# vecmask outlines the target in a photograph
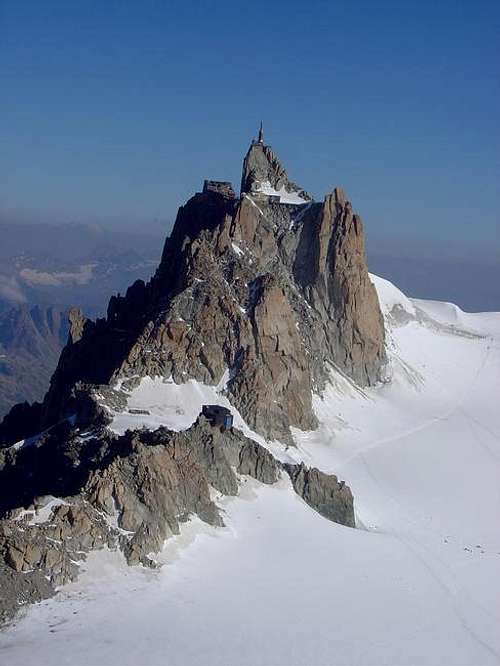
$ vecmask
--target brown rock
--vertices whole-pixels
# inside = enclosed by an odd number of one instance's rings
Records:
[[[24,553],[20,550],[13,544],[9,544],[6,549],[5,560],[8,565],[13,569],[18,572],[22,571],[23,567],[24,559]]]
[[[308,504],[322,515],[330,520],[349,527],[355,527],[355,518],[352,494],[348,486],[338,480],[336,476],[326,474],[315,468],[308,468],[303,464],[298,465],[284,465],[285,469],[289,475],[295,490]]]

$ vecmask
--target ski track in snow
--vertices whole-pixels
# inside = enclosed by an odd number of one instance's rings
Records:
[[[413,317],[405,325],[393,326],[388,339],[393,371],[391,384],[360,390],[337,373],[322,398],[314,398],[321,428],[313,432],[294,431],[298,449],[281,453],[282,459],[303,461],[344,478],[353,490],[359,530],[345,528],[323,519],[296,495],[285,477],[275,486],[265,486],[245,477],[238,498],[216,497],[227,527],[213,528],[194,518],[183,527],[179,536],[169,540],[159,557],[166,565],[158,571],[126,566],[120,554],[104,551],[90,554],[78,581],[63,588],[55,598],[30,608],[0,635],[0,665],[87,664],[421,664],[500,664],[500,530],[498,526],[500,507],[500,313],[467,314],[450,304],[409,300],[388,282],[372,275],[388,322],[393,305],[398,305]],[[195,419],[200,402],[211,400],[226,404],[222,388],[190,384],[179,387],[147,380],[130,398],[129,405],[152,408],[150,417],[125,414],[115,417],[117,431],[139,422],[183,428]],[[419,310],[441,324],[477,332],[481,337],[465,336],[445,328],[427,326],[415,317]],[[236,414],[236,424],[249,436],[258,438]],[[266,443],[276,455],[280,443]]]

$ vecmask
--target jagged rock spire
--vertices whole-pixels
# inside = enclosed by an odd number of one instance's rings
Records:
[[[340,189],[316,203],[290,180],[271,148],[254,140],[245,158],[240,200],[225,192],[226,184],[209,184],[180,208],[171,236],[167,239],[159,268],[148,284],[137,280],[123,297],[112,297],[106,320],[87,321],[74,312],[70,338],[61,358],[43,405],[13,408],[0,427],[0,447],[25,439],[76,413],[79,386],[112,384],[117,380],[135,381],[141,377],[171,377],[179,383],[191,380],[217,385],[229,367],[232,374],[227,388],[229,399],[253,430],[270,439],[292,443],[291,427],[309,430],[317,425],[312,406],[312,388],[320,392],[332,366],[338,367],[360,385],[372,385],[380,379],[385,361],[384,325],[375,289],[371,284],[365,260],[363,225]]]
[[[261,121],[257,140],[253,139],[244,160],[241,184],[241,193],[259,193],[259,192],[280,194],[285,197],[290,194],[298,195],[300,202],[306,202],[312,200],[311,196],[288,178],[287,172],[270,146],[264,144],[263,122]]]

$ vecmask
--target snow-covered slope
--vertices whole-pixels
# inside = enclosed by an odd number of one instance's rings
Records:
[[[302,197],[299,192],[286,190],[285,186],[283,186],[278,190],[274,189],[268,181],[260,183],[256,188],[255,191],[270,196],[278,196],[280,199],[280,203],[287,204],[301,205],[310,203],[309,199]]]
[[[78,582],[64,588],[56,598],[29,609],[25,617],[0,636],[0,663],[17,664],[482,664],[500,664],[500,607],[497,582],[500,578],[500,409],[500,313],[468,314],[449,304],[409,300],[387,281],[373,276],[387,323],[390,383],[363,391],[338,374],[315,408],[322,426],[313,433],[294,432],[298,448],[292,455],[346,480],[353,490],[359,529],[353,530],[328,522],[303,503],[284,480],[272,487],[247,480],[238,498],[222,498],[227,528],[211,528],[195,520],[185,527],[180,537],[168,542],[162,557],[168,564],[157,572],[125,566],[117,553],[92,553]],[[129,407],[150,410],[152,422],[187,427],[202,400],[225,401],[218,390],[192,386],[181,389],[147,380],[130,396]],[[121,414],[114,420],[117,431],[134,423],[141,415]]]

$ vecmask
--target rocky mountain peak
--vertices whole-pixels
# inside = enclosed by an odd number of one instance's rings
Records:
[[[303,198],[306,193],[288,180],[285,170],[264,140],[262,131],[244,159],[242,195],[237,199],[230,183],[206,180],[202,190],[180,208],[171,235],[167,238],[159,267],[150,282],[136,281],[124,296],[112,296],[106,319],[86,320],[76,311],[72,311],[69,338],[42,406],[38,406],[31,420],[23,410],[22,418],[9,418],[0,429],[0,438],[6,443],[30,435],[18,427],[23,425],[37,432],[75,411],[75,386],[136,383],[144,376],[171,378],[178,384],[191,379],[214,386],[229,372],[225,393],[251,428],[264,436],[292,445],[291,427],[309,430],[317,425],[312,406],[312,392],[320,393],[335,367],[362,385],[378,382],[385,362],[384,329],[376,292],[369,278],[364,251],[363,223],[340,188],[327,195],[322,203]],[[274,193],[268,194],[257,185],[268,181]]]
[[[287,173],[270,146],[265,144],[262,122],[257,139],[252,141],[244,160],[241,184],[241,193],[249,193],[255,196],[261,195],[279,197],[278,202],[285,203],[306,203],[313,199],[305,190],[289,180]]]

